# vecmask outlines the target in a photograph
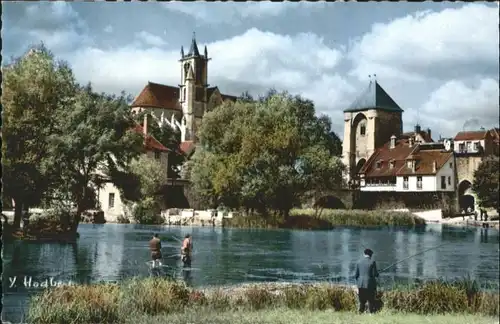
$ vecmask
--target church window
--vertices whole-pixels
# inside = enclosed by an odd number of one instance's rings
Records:
[[[184,102],[186,99],[186,89],[184,86],[183,91],[183,98],[182,98]]]
[[[366,126],[365,124],[361,124],[360,127],[360,135],[364,136],[366,133]]]

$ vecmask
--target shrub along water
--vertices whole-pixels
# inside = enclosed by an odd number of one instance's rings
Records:
[[[103,284],[76,286],[64,286],[45,291],[40,295],[33,297],[28,314],[28,322],[41,324],[90,323],[124,323],[143,316],[152,316],[170,314],[179,314],[189,309],[211,312],[220,311],[256,311],[279,308],[314,310],[356,311],[357,305],[356,291],[348,287],[333,286],[328,284],[276,286],[266,285],[256,285],[246,288],[227,290],[216,289],[203,291],[191,289],[181,283],[160,278],[124,280],[121,284]],[[385,309],[404,313],[433,314],[457,313],[499,316],[499,294],[477,290],[477,284],[464,280],[449,283],[436,281],[405,288],[396,288],[378,293],[381,303]]]
[[[379,210],[342,210],[326,209],[319,211],[312,209],[293,209],[286,220],[271,214],[266,216],[253,214],[245,216],[241,215],[225,220],[225,226],[229,227],[244,228],[278,228],[301,229],[321,229],[328,230],[338,226],[354,226],[358,227],[381,226],[408,227],[420,226],[425,225],[425,220],[408,212],[385,211]]]

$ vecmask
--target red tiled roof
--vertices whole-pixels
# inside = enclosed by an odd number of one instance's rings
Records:
[[[484,130],[480,130],[482,131],[466,131],[457,133],[457,134],[454,139],[456,141],[478,140],[480,140],[484,139],[487,135],[488,131]]]
[[[145,146],[146,150],[153,151],[161,151],[166,152],[171,151],[163,145],[156,139],[152,136],[147,134],[145,142]],[[138,124],[132,129],[135,131],[140,134],[144,135],[144,131],[143,127],[139,124]]]
[[[416,145],[410,147],[408,143],[408,138],[404,138],[397,139],[395,148],[391,149],[390,146],[390,141],[383,146],[377,149],[368,160],[361,169],[359,173],[364,173],[366,177],[383,177],[396,176],[398,169],[405,165],[406,158],[416,149]],[[393,168],[391,168],[389,163],[392,159],[395,163]],[[376,167],[376,161],[381,161],[380,169]]]
[[[422,150],[418,152],[417,156],[414,156],[417,160],[415,172],[405,164],[397,171],[397,176],[406,175],[433,175],[437,173],[445,164],[449,159],[452,156],[453,152],[447,152],[440,149],[432,149],[430,150]],[[433,165],[434,161],[436,164],[436,171],[433,170]]]
[[[151,82],[148,83],[141,92],[135,99],[131,106],[132,107],[147,107],[168,109],[175,110],[181,110],[181,107],[179,103],[179,88]]]
[[[500,141],[500,129],[498,128],[494,128],[490,130],[489,131],[494,140],[494,142],[498,144]]]
[[[194,151],[195,145],[193,141],[185,141],[180,144],[180,149],[185,155],[189,155]]]

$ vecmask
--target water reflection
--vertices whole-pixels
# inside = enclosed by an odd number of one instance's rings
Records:
[[[351,283],[356,261],[361,257],[364,248],[371,248],[375,253],[374,258],[381,269],[429,248],[440,246],[398,264],[381,274],[381,284],[385,285],[417,279],[453,278],[470,275],[481,281],[498,281],[498,250],[499,232],[494,229],[464,229],[441,226],[428,226],[425,230],[413,231],[393,229],[354,229],[340,228],[327,232],[271,230],[243,230],[206,227],[193,228],[107,224],[103,225],[82,225],[79,230],[81,235],[78,244],[31,244],[20,242],[7,243],[4,247],[4,265],[3,282],[9,282],[10,277],[31,277],[35,280],[52,277],[58,280],[72,280],[82,283],[119,280],[136,276],[144,277],[151,275],[147,262],[151,260],[147,244],[154,232],[158,232],[162,241],[164,266],[160,275],[171,276],[184,280],[191,286],[219,285],[263,281],[298,281],[329,280]],[[30,295],[41,289],[26,289],[22,284],[16,286],[4,285],[4,318],[12,321],[18,321]],[[188,233],[192,234],[194,246],[192,270],[182,271],[179,253],[182,238]]]

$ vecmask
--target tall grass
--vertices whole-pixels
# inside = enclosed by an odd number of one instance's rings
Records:
[[[295,309],[308,311],[331,309],[337,311],[355,311],[357,307],[356,291],[347,287],[333,286],[328,284],[279,286],[272,289],[268,286],[255,285],[251,287],[224,291],[219,289],[203,291],[191,289],[181,283],[160,278],[126,280],[119,285],[102,284],[79,286],[60,287],[46,291],[32,299],[28,314],[28,322],[41,324],[92,323],[123,323],[129,321],[135,317],[171,314],[179,314],[189,309],[202,310],[209,312],[224,311],[255,311],[278,308]],[[499,316],[499,294],[480,291],[475,283],[465,280],[450,283],[437,281],[425,283],[415,287],[401,288],[379,292],[380,304],[386,309],[403,313],[434,314],[454,313]]]
[[[225,220],[225,226],[229,227],[244,228],[277,228],[300,229],[322,229],[326,230],[334,228],[336,226],[348,226],[363,227],[378,226],[411,227],[425,225],[425,220],[414,215],[408,212],[384,211],[380,210],[344,210],[326,209],[319,211],[312,209],[293,209],[290,213],[290,217],[283,219],[273,215],[249,215],[245,216],[241,215]]]

